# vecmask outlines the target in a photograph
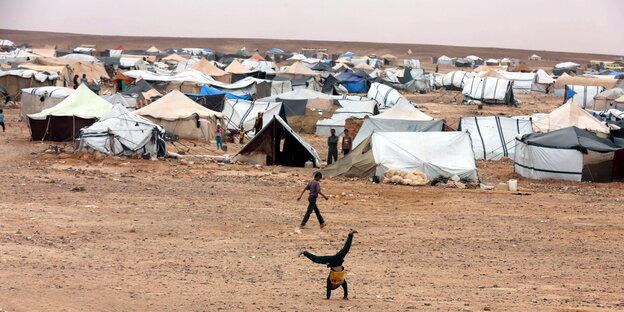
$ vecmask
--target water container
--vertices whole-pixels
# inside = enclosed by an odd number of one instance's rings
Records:
[[[517,186],[517,180],[515,179],[510,179],[508,182],[509,191],[514,192],[516,192],[518,190]]]
[[[305,168],[313,168],[314,166],[312,161],[306,161],[304,165]]]

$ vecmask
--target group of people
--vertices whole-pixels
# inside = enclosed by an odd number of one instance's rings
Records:
[[[338,160],[338,148],[339,138],[336,134],[336,129],[330,129],[330,135],[327,140],[328,148],[327,165],[332,164],[333,162]],[[341,148],[342,146],[343,157],[349,154],[352,148],[352,143],[353,139],[350,135],[348,129],[344,129],[342,137],[342,141]]]
[[[223,148],[223,140],[224,130],[219,122],[217,123],[215,133],[216,148],[222,150]],[[260,132],[263,127],[263,113],[259,111],[253,129],[256,134]],[[239,144],[244,144],[245,129],[241,126],[238,132]]]
[[[330,270],[326,284],[326,298],[330,299],[332,290],[343,287],[343,299],[348,300],[348,289],[347,282],[345,278],[346,271],[343,265],[344,259],[350,249],[354,234],[358,232],[351,228],[344,246],[339,252],[331,256],[318,256],[306,251],[299,251],[298,256],[303,255],[312,261],[319,264],[325,264]],[[305,186],[297,200],[300,200],[305,192],[309,191],[307,210],[300,225],[300,228],[305,228],[307,222],[312,212],[314,212],[320,224],[320,228],[324,228],[326,224],[316,204],[318,196],[322,196],[326,200],[330,199],[326,195],[322,193],[320,183],[322,176],[322,172],[316,172],[313,179]],[[332,129],[332,134],[335,138],[335,130]],[[345,134],[348,138],[348,132],[346,129]],[[345,156],[351,150],[346,151]]]

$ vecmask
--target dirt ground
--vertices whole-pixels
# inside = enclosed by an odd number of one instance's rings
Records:
[[[314,170],[277,167],[256,168],[245,164],[223,165],[204,158],[158,161],[42,153],[51,143],[30,142],[26,123],[17,121],[17,109],[6,109],[7,132],[0,134],[0,282],[0,311],[480,311],[624,311],[624,204],[624,183],[600,184],[528,180],[515,175],[511,161],[478,162],[480,180],[491,185],[513,178],[518,179],[522,195],[476,189],[446,189],[431,186],[413,187],[371,183],[366,180],[329,178],[322,181],[324,192],[332,197],[318,204],[329,226],[320,230],[313,215],[307,229],[296,230],[305,210],[306,202],[295,200]],[[521,95],[521,107],[487,106],[480,110],[473,106],[449,104],[454,94],[436,92],[410,97],[436,118],[444,117],[455,127],[459,116],[499,114],[519,115],[550,111],[560,99],[550,96]],[[295,255],[301,249],[317,254],[332,254],[341,248],[349,228],[359,229],[345,263],[351,300],[343,301],[340,288],[329,301],[323,299],[327,268]],[[211,146],[186,142],[171,150],[188,149],[193,153],[218,154]],[[305,134],[305,138],[324,155],[324,137]],[[241,146],[229,143],[229,155]]]

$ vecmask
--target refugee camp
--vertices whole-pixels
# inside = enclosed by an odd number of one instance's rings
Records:
[[[622,2],[613,0],[581,1],[536,1],[509,3],[491,0],[392,1],[240,1],[236,2],[140,0],[127,2],[7,0],[0,3],[0,172],[0,311],[532,311],[575,312],[624,311],[624,54]]]

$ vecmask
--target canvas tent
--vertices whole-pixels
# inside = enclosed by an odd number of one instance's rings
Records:
[[[50,108],[44,110],[38,113],[28,115],[29,126],[33,140],[62,141],[68,141],[74,139],[81,128],[86,127],[92,124],[112,107],[110,103],[101,98],[91,91],[86,85],[82,84],[77,89],[58,104]]]
[[[412,103],[408,101],[404,98],[403,98],[397,102],[397,104],[383,112],[378,115],[373,116],[370,118],[389,119],[396,119],[419,120],[433,120],[433,118],[417,109]]]
[[[559,77],[556,80],[554,85],[555,89],[564,89],[566,85],[587,86],[601,86],[607,89],[615,88],[619,80],[615,79],[605,79],[586,77],[580,77],[574,76],[574,77],[564,73]]]
[[[506,79],[513,82],[512,88],[514,93],[526,93],[530,92],[536,78],[536,74],[531,72],[501,72],[501,75]]]
[[[241,149],[235,156],[238,161],[256,163],[267,165],[278,165],[298,167],[303,167],[307,161],[312,161],[315,167],[320,166],[320,159],[315,149],[295,133],[281,117],[274,115],[270,122],[263,127],[248,143],[244,145]]]
[[[535,80],[532,84],[531,87],[531,91],[541,92],[545,93],[548,88],[548,86],[551,86],[555,81],[554,79],[543,70],[542,69],[538,69],[535,73]]]
[[[120,93],[114,93],[116,94],[108,95],[102,95],[101,97],[110,103],[114,105],[121,105],[127,109],[132,110],[136,109],[136,99],[129,96],[127,97],[123,95]]]
[[[218,81],[226,83],[231,83],[231,74],[217,67],[205,59],[203,58],[197,62],[189,68],[196,70],[213,78]]]
[[[71,88],[49,86],[51,87],[43,87],[22,89],[20,104],[20,118],[27,118],[27,115],[38,113],[45,109],[53,107],[61,102],[75,90]]]
[[[515,171],[524,177],[535,179],[555,179],[579,181],[608,182],[614,180],[620,180],[624,178],[624,140],[600,138],[589,132],[575,127],[569,127],[546,133],[536,133],[523,135],[516,140],[515,153]]]
[[[301,63],[302,62],[297,61],[290,66],[285,69],[278,72],[277,75],[281,77],[296,78],[318,77],[319,74]]]
[[[330,135],[333,128],[336,131],[336,135],[341,135],[344,131],[347,118],[348,119],[360,119],[377,114],[378,110],[376,101],[372,100],[338,100],[338,102],[341,107],[336,110],[333,115],[329,118],[317,121],[316,126],[316,135]]]
[[[474,100],[489,104],[510,104],[515,102],[513,91],[513,84],[511,81],[492,77],[474,77],[468,79],[465,83],[462,93],[464,96],[464,101],[468,102]]]
[[[179,91],[174,90],[161,98],[133,113],[145,117],[155,123],[165,128],[167,132],[177,136],[182,139],[201,140],[212,140],[215,136],[217,118],[222,118],[222,114],[218,112],[213,111],[198,104]]]
[[[233,60],[225,69],[226,72],[234,74],[241,74],[239,75],[248,74],[252,72],[238,61],[236,60]]]
[[[462,132],[375,132],[370,136],[345,157],[328,166],[321,171],[324,175],[331,176],[358,177],[366,178],[374,176],[382,176],[386,170],[393,169],[411,172],[415,170],[422,172],[431,180],[441,177],[448,178],[455,175],[466,181],[474,182],[478,181],[476,165],[468,133]]]
[[[535,54],[534,54],[530,56],[529,59],[530,60],[539,60],[543,59],[539,56]]]
[[[469,132],[472,143],[472,146],[476,159],[497,160],[503,157],[513,158],[516,135],[522,134],[533,133],[531,119],[520,119],[495,116],[487,116],[485,117],[464,117],[460,119],[459,130]]]
[[[609,128],[585,110],[570,102],[569,102],[557,108],[547,115],[533,122],[533,130],[536,132],[549,132],[573,126],[589,131],[609,135]]]
[[[444,125],[443,120],[420,120],[398,119],[386,119],[367,118],[364,121],[353,141],[352,145],[354,148],[367,139],[373,132],[416,132],[439,131],[443,131]]]
[[[613,108],[613,104],[618,97],[624,96],[624,90],[620,88],[614,88],[612,89],[606,90],[594,96],[594,110],[607,110]]]
[[[248,131],[252,130],[254,126],[259,113],[263,113],[263,127],[271,121],[275,115],[278,115],[285,118],[285,115],[282,109],[282,103],[278,102],[264,102],[256,101],[234,100],[227,100],[224,105],[223,114],[225,121],[225,129],[236,129],[238,130],[242,128]]]
[[[162,128],[149,120],[138,115],[132,113],[126,109],[123,105],[116,104],[108,112],[104,114],[100,120],[88,127],[82,129],[78,146],[78,150],[93,150],[101,153],[113,155],[124,155],[128,156],[136,154],[141,154],[156,157],[158,152],[158,140],[164,132]]]
[[[464,81],[473,76],[472,74],[464,71],[452,71],[442,76],[441,86],[449,90],[462,90],[464,86]]]
[[[604,91],[604,87],[600,86],[586,86],[570,85],[566,85],[565,90],[566,90],[565,94],[567,101],[571,102],[580,107],[588,109],[597,110],[594,105],[594,97],[598,94]]]

